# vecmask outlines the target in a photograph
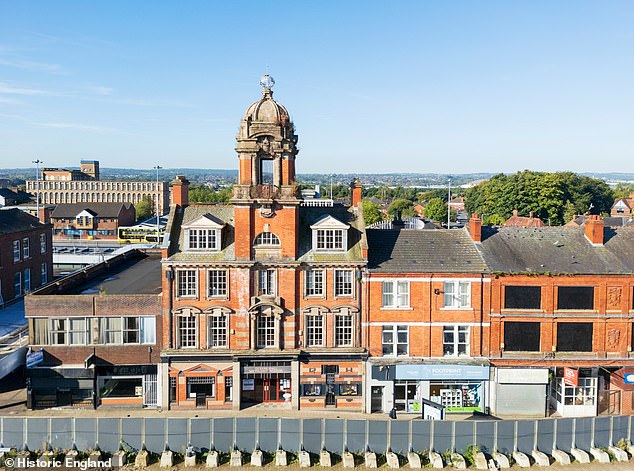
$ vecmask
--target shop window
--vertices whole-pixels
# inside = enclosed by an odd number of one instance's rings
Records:
[[[557,324],[557,351],[564,352],[592,352],[593,328],[593,323],[589,322],[561,322]]]
[[[408,355],[408,326],[403,325],[382,326],[382,353],[386,356],[404,356]]]
[[[569,406],[594,406],[597,393],[597,377],[591,377],[591,370],[583,368],[579,370],[578,387],[566,384],[563,378],[563,368],[558,368],[556,372],[556,377],[551,383],[555,393],[555,398],[558,403]]]
[[[177,317],[178,321],[177,325],[178,331],[178,336],[177,334],[179,348],[195,348],[197,345],[196,338],[197,328],[196,317],[192,315],[182,315]]]
[[[541,286],[505,286],[504,297],[504,309],[541,309]]]
[[[223,314],[221,315],[212,315],[208,317],[208,348],[226,348],[228,345],[228,329],[227,316]]]
[[[470,282],[466,281],[446,281],[444,284],[444,307],[456,309],[471,307],[470,292],[471,291]]]
[[[257,348],[268,348],[275,347],[275,317],[271,315],[267,316],[263,315],[259,315],[257,319]]]
[[[305,295],[310,297],[311,296],[324,296],[324,270],[314,270],[310,269],[305,271]]]
[[[257,235],[253,243],[254,247],[267,247],[265,246],[274,247],[279,247],[281,244],[280,240],[278,236],[270,232],[264,232]]]
[[[339,384],[338,389],[339,387],[338,395],[343,396],[356,396],[360,395],[360,384],[356,383],[352,384]]]
[[[382,286],[382,306],[389,308],[405,308],[410,306],[409,291],[409,282],[403,281],[392,280],[390,281],[383,281]]]
[[[172,402],[176,402],[177,398],[177,377],[173,376],[172,375],[169,379],[169,401]]]
[[[324,338],[323,319],[323,315],[305,315],[306,329],[306,347],[320,347],[324,346]]]
[[[469,326],[444,326],[443,331],[443,354],[446,356],[469,356]]]
[[[354,323],[352,315],[346,314],[340,314],[335,316],[335,346],[340,347],[353,346],[353,331]]]
[[[231,376],[225,376],[225,402],[231,402],[233,397],[233,377]]]
[[[142,377],[137,378],[106,378],[104,383],[100,390],[100,397],[105,398],[141,397],[143,396]]]
[[[325,389],[323,384],[305,384],[301,386],[303,390],[301,395],[310,397],[311,396],[320,396],[324,394]]]
[[[344,297],[353,296],[353,270],[335,270],[334,275],[334,297]]]
[[[540,351],[540,322],[507,322],[509,321],[503,323],[504,333],[504,350],[509,352],[518,351]]]
[[[482,406],[481,402],[482,398],[482,383],[478,382],[470,382],[466,381],[461,383],[446,381],[448,382],[430,382],[430,399],[443,405],[446,407],[447,412],[465,412],[482,411]]]
[[[227,270],[208,270],[208,290],[207,297],[219,297],[226,298],[228,294]]]
[[[197,270],[177,270],[177,297],[197,297]]]
[[[206,397],[215,397],[215,377],[191,377],[187,379],[187,398],[195,398],[200,395],[204,395]]]
[[[558,294],[557,309],[562,310],[594,310],[594,287],[588,286],[560,286],[558,289]]]
[[[276,271],[273,269],[263,269],[257,271],[257,292],[259,296],[275,296],[276,292]]]

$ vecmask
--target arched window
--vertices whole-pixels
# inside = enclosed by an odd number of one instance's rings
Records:
[[[254,246],[276,246],[276,247],[281,245],[280,240],[276,235],[270,232],[264,232],[257,235],[254,241]]]

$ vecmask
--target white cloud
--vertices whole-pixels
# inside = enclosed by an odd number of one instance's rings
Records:
[[[105,96],[109,96],[113,94],[114,90],[113,88],[105,86],[100,86],[96,85],[98,86],[89,86],[88,89],[89,90],[94,93],[98,95]]]
[[[3,66],[12,67],[27,70],[44,72],[59,75],[67,75],[60,64],[52,64],[21,59],[12,59],[0,58],[0,65]]]
[[[0,82],[0,94],[4,94],[27,95],[48,95],[51,93],[41,90],[29,88],[15,87],[6,83]]]
[[[67,129],[71,129],[83,131],[100,132],[109,132],[114,130],[106,127],[75,123],[59,122],[50,122],[48,123],[33,123],[34,125],[47,128]]]

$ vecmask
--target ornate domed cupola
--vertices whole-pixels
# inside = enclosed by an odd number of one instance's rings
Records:
[[[276,82],[268,73],[261,78],[262,98],[249,106],[241,120],[236,149],[239,160],[239,179],[234,191],[234,199],[281,200],[295,199],[296,188],[295,181],[295,156],[299,153],[296,145],[298,139],[286,108],[274,100],[272,88]]]

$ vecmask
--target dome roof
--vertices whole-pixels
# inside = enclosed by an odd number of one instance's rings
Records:
[[[274,100],[272,96],[273,94],[271,88],[274,82],[269,76],[264,76],[261,81],[263,97],[249,106],[245,113],[244,118],[246,120],[280,125],[284,126],[290,121],[288,112],[285,107]],[[271,80],[264,80],[267,78]]]

